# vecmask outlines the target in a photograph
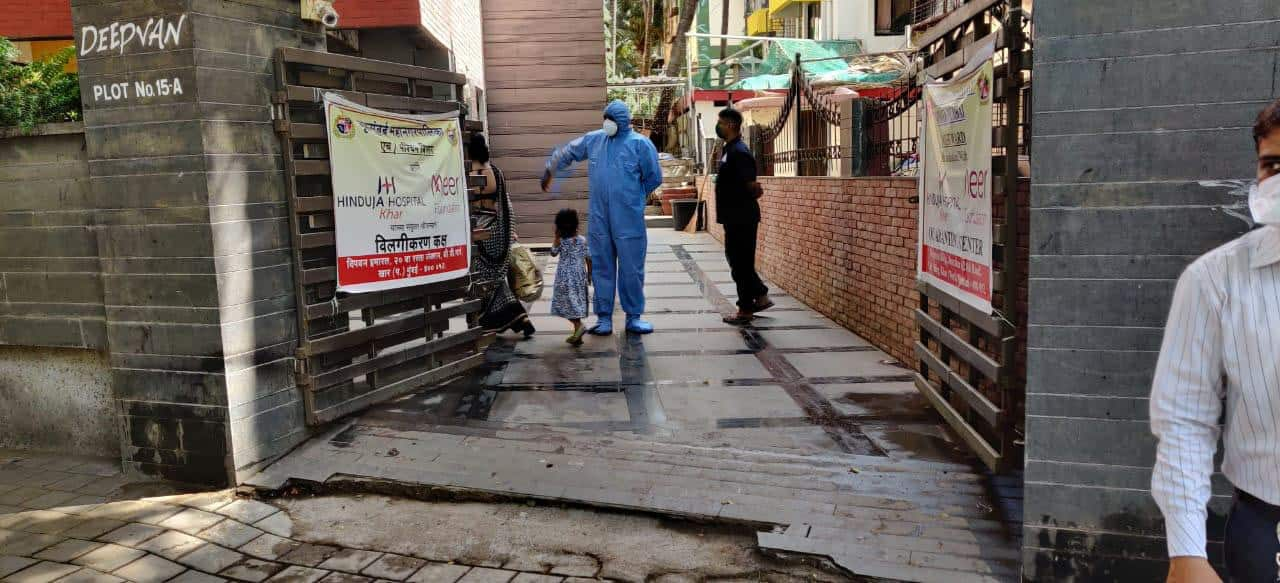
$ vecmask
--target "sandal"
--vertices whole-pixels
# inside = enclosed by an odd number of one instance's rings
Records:
[[[581,328],[566,338],[566,343],[576,347],[584,344],[583,336],[585,332],[585,328]]]

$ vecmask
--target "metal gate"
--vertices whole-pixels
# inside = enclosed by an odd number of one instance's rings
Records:
[[[303,391],[308,424],[320,424],[345,416],[368,406],[457,375],[483,362],[483,349],[491,338],[476,325],[481,301],[467,298],[471,278],[387,291],[355,294],[336,293],[336,256],[332,192],[322,97],[328,91],[365,106],[403,113],[437,113],[463,110],[460,98],[466,77],[452,72],[322,52],[285,48],[278,51],[275,64],[278,90],[274,97],[275,129],[280,136],[287,176],[299,343],[295,371],[297,384]],[[468,132],[483,130],[481,125],[462,121]],[[469,187],[477,186],[475,178],[469,178]]]
[[[1025,256],[1019,257],[1019,242],[1026,239],[1025,229],[1020,229],[1020,217],[1027,210],[1020,188],[1019,160],[1030,135],[1028,120],[1022,114],[1031,61],[1025,38],[1021,0],[971,0],[957,5],[917,39],[929,78],[947,78],[965,66],[978,48],[992,42],[996,48],[993,133],[993,204],[1001,208],[1002,222],[993,223],[993,257],[995,261],[995,315],[982,313],[933,286],[919,281],[920,306],[915,315],[920,335],[914,349],[920,365],[914,383],[965,442],[994,472],[1016,467],[1022,459],[1018,435],[1025,395],[1025,373],[1020,358],[1025,341]]]

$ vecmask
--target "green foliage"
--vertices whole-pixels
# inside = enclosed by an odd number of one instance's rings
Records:
[[[617,0],[617,57],[616,70],[610,72],[610,78],[633,78],[643,76],[643,62],[647,59],[641,52],[645,35],[645,21],[646,3],[650,9],[652,18],[648,28],[647,58],[650,63],[661,56],[664,20],[661,0]],[[613,26],[613,19],[610,11],[614,5],[613,0],[606,0],[604,14],[606,51],[610,38],[610,31]],[[649,70],[649,75],[660,74],[659,70]]]
[[[29,133],[37,124],[75,121],[81,118],[82,108],[78,75],[64,71],[66,66],[75,55],[75,47],[69,47],[47,58],[26,66],[13,61],[18,53],[12,43],[0,36],[0,127],[16,126]]]

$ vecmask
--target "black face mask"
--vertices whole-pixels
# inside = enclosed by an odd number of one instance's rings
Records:
[[[726,132],[721,125],[717,125],[715,129],[717,137],[723,140],[726,139]]]

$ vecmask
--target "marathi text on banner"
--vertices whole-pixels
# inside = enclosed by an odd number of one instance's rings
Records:
[[[992,90],[993,68],[989,57],[977,68],[951,81],[936,81],[925,84],[923,99],[925,110],[921,150],[922,169],[920,182],[921,200],[919,221],[918,277],[984,313],[992,313],[992,196],[991,181]]]
[[[438,115],[404,115],[367,108],[331,94],[324,95],[334,203],[338,290],[351,293],[377,291],[451,280],[468,276],[470,263],[470,232],[460,125],[457,113]]]

